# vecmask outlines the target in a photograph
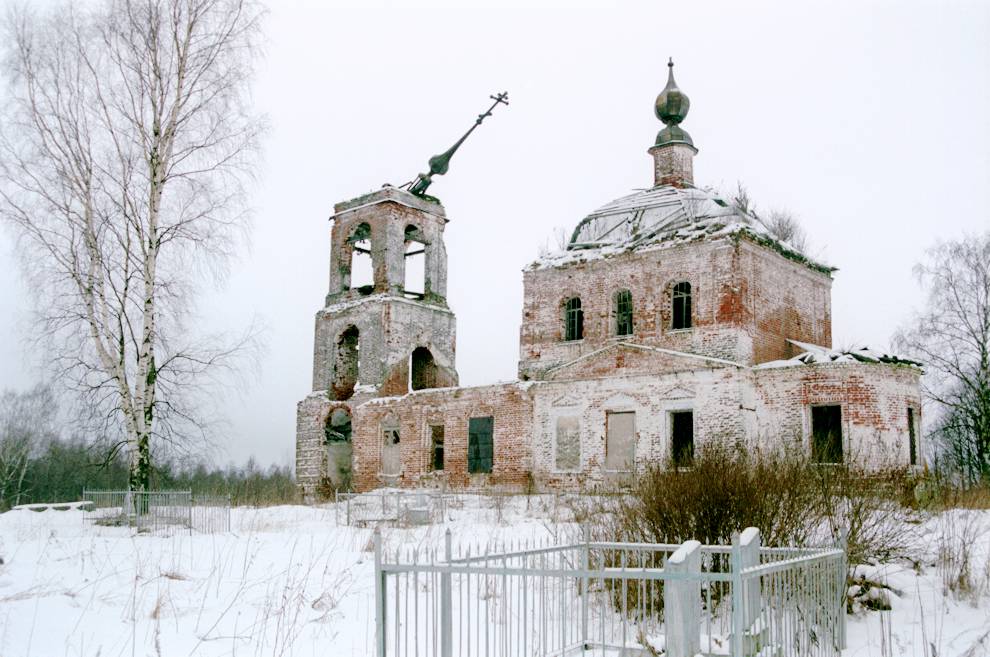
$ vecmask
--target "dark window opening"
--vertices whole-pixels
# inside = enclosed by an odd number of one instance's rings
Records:
[[[909,407],[907,410],[907,414],[909,441],[909,464],[913,466],[918,464],[917,449],[916,426],[914,409]]]
[[[431,443],[431,469],[434,471],[444,471],[444,426],[440,425],[430,425]]]
[[[401,473],[401,457],[400,432],[398,427],[384,427],[382,435],[383,442],[382,449],[381,462],[382,474],[397,475]]]
[[[580,298],[575,297],[567,300],[565,304],[565,340],[570,341],[583,339],[583,312]]]
[[[484,417],[470,418],[468,434],[468,473],[491,473],[493,462],[493,417]]]
[[[675,330],[692,328],[692,295],[690,282],[682,282],[674,285],[672,295],[672,319],[671,328]]]
[[[819,406],[812,407],[812,460],[816,463],[843,463],[843,452],[841,419],[841,407],[837,405]]]
[[[351,325],[341,333],[335,345],[333,368],[332,392],[334,400],[345,400],[351,397],[358,382],[360,356],[359,345],[359,331],[357,327]]]
[[[622,290],[616,294],[614,303],[615,307],[615,328],[617,336],[625,336],[633,334],[633,310],[631,292],[627,290]]]
[[[351,416],[348,410],[344,408],[337,408],[332,411],[328,417],[325,426],[325,438],[327,443],[349,443],[351,440],[352,427],[351,422]]]
[[[420,299],[424,298],[426,287],[425,283],[426,263],[426,256],[425,243],[421,231],[416,227],[411,225],[406,227],[405,232],[404,273],[403,292],[405,297],[409,298]]]
[[[632,471],[635,460],[635,443],[636,439],[635,424],[635,412],[606,412],[606,440],[605,469],[611,471]]]
[[[362,223],[357,226],[348,241],[351,245],[350,287],[357,290],[361,294],[365,295],[370,294],[374,291],[374,276],[371,246],[371,229],[368,223]]]
[[[410,379],[409,386],[411,390],[418,390],[437,387],[437,373],[438,369],[434,358],[429,350],[424,347],[418,347],[412,351],[410,359]]]
[[[693,411],[677,411],[670,414],[671,424],[671,446],[672,462],[675,467],[689,467],[693,464],[694,448],[693,423]]]

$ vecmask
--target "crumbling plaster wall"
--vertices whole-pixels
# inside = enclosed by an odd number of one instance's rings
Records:
[[[549,369],[593,351],[614,340],[626,340],[750,364],[792,356],[792,348],[785,338],[817,343],[830,343],[830,277],[765,247],[740,238],[729,237],[629,252],[592,260],[524,271],[524,301],[520,337],[520,378],[543,379]],[[677,330],[671,328],[672,286],[681,280],[692,283],[692,328]],[[581,298],[584,315],[584,338],[576,341],[563,341],[564,318],[563,303],[574,295]],[[615,336],[614,294],[625,288],[632,292],[634,335],[624,337]]]
[[[618,376],[561,382],[541,382],[534,387],[533,458],[533,478],[538,488],[579,490],[597,486],[611,486],[628,479],[630,473],[610,472],[605,469],[606,439],[606,417],[609,412],[633,411],[636,415],[635,468],[640,471],[649,465],[667,463],[671,457],[671,411],[693,411],[695,449],[699,450],[710,444],[744,445],[755,433],[754,412],[740,409],[751,398],[749,370],[724,367],[655,375]],[[561,417],[577,417],[580,435],[580,467],[575,470],[562,470],[557,467],[557,420]]]
[[[446,307],[447,257],[443,240],[443,232],[447,220],[442,206],[393,188],[386,188],[357,199],[336,205],[331,240],[328,305],[347,299],[361,297],[360,291],[350,289],[353,243],[349,240],[362,222],[369,225],[374,279],[374,293],[402,296],[405,276],[405,255],[406,227],[411,226],[418,228],[417,238],[423,240],[425,251],[425,301]]]
[[[440,485],[443,481],[455,488],[481,489],[490,486],[501,486],[522,490],[528,486],[531,463],[529,450],[533,413],[533,401],[530,384],[512,383],[481,387],[422,390],[400,397],[377,398],[355,408],[354,422],[353,483],[357,491],[367,491],[383,485],[396,486]],[[469,473],[467,461],[468,443],[468,425],[471,417],[494,417],[494,460],[491,474]],[[399,425],[402,472],[396,477],[381,474],[382,426],[396,421]],[[431,472],[431,425],[443,425],[445,465],[442,473]]]
[[[383,395],[404,394],[408,389],[409,358],[416,347],[429,348],[438,366],[438,385],[444,387],[457,385],[458,380],[455,368],[456,320],[452,311],[418,301],[377,295],[333,305],[317,313],[315,324],[315,340],[313,374],[313,390],[331,390],[334,373],[334,361],[337,342],[342,332],[350,326],[356,326],[359,331],[359,351],[360,355],[358,383],[363,386],[373,386]]]
[[[909,465],[909,437],[907,411],[909,407],[914,410],[919,464],[923,453],[920,430],[921,399],[919,380],[921,371],[915,367],[877,363],[834,363],[755,369],[756,403],[760,444],[765,449],[772,449],[780,445],[792,447],[807,455],[811,449],[811,406],[836,404],[841,406],[844,461],[873,468],[900,467]]]

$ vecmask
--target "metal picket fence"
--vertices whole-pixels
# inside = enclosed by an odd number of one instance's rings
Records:
[[[83,490],[83,498],[92,504],[91,521],[97,524],[133,527],[140,531],[154,532],[179,528],[204,533],[221,533],[230,531],[230,496],[205,495],[193,495],[191,491],[163,491]]]
[[[510,545],[499,551],[453,550],[448,530],[445,548],[385,554],[379,531],[375,533],[376,651],[377,657],[429,656],[450,657],[541,657],[578,655],[619,656],[662,654],[671,657],[706,655],[801,657],[838,657],[845,642],[845,553],[843,549],[762,548],[757,530],[749,529],[730,546],[704,545],[692,540],[682,545],[640,544],[585,541],[566,545],[532,544]]]
[[[335,517],[338,525],[361,526],[372,524],[410,525],[443,522],[446,514],[447,497],[439,491],[410,489],[412,490],[381,490],[365,493],[335,493]]]

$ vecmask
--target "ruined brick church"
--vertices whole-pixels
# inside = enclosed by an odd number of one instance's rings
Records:
[[[919,366],[866,348],[841,351],[831,349],[831,283],[834,270],[775,238],[754,215],[694,184],[693,159],[698,151],[681,124],[689,110],[689,98],[676,86],[671,68],[654,110],[664,124],[652,148],[654,186],[603,205],[579,221],[564,251],[544,257],[525,268],[517,382],[459,388],[455,360],[456,319],[447,302],[447,263],[443,237],[448,217],[437,199],[391,186],[335,205],[331,233],[329,292],[316,317],[312,392],[297,405],[296,476],[303,495],[310,500],[338,487],[366,491],[380,486],[570,490],[621,483],[649,463],[688,467],[696,451],[709,444],[731,444],[749,450],[792,449],[824,463],[857,461],[875,467],[908,467],[921,463]]]

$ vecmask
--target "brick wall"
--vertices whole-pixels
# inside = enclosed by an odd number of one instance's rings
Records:
[[[724,238],[643,250],[545,268],[530,268],[524,272],[524,296],[520,341],[520,377],[542,379],[548,369],[598,349],[615,339],[614,294],[626,288],[632,293],[634,312],[634,335],[623,339],[750,364],[790,357],[793,350],[784,337],[830,346],[830,277],[743,238]],[[672,286],[683,280],[692,284],[692,328],[688,331],[671,329]],[[581,298],[584,315],[584,339],[564,342],[564,302],[573,295]]]
[[[424,390],[401,397],[375,399],[356,408],[354,418],[353,482],[357,490],[365,491],[384,485],[397,486],[439,485],[444,479],[451,487],[476,489],[491,485],[504,486],[522,490],[528,486],[531,466],[529,450],[534,402],[528,384],[511,383],[484,387]],[[468,424],[471,417],[494,417],[494,460],[491,474],[469,474],[467,461],[468,441]],[[397,477],[381,475],[382,426],[393,423],[399,424],[402,473]],[[431,425],[442,425],[444,429],[445,466],[443,473],[431,472]]]
[[[921,371],[916,368],[875,363],[835,363],[810,366],[798,366],[755,370],[757,416],[759,420],[758,432],[762,443],[771,447],[775,438],[809,453],[811,442],[811,406],[837,404],[842,408],[843,450],[847,460],[872,467],[903,466],[909,463],[907,408],[913,407],[918,429],[920,425],[921,400],[919,383]],[[919,459],[922,452],[920,431],[916,431]]]

